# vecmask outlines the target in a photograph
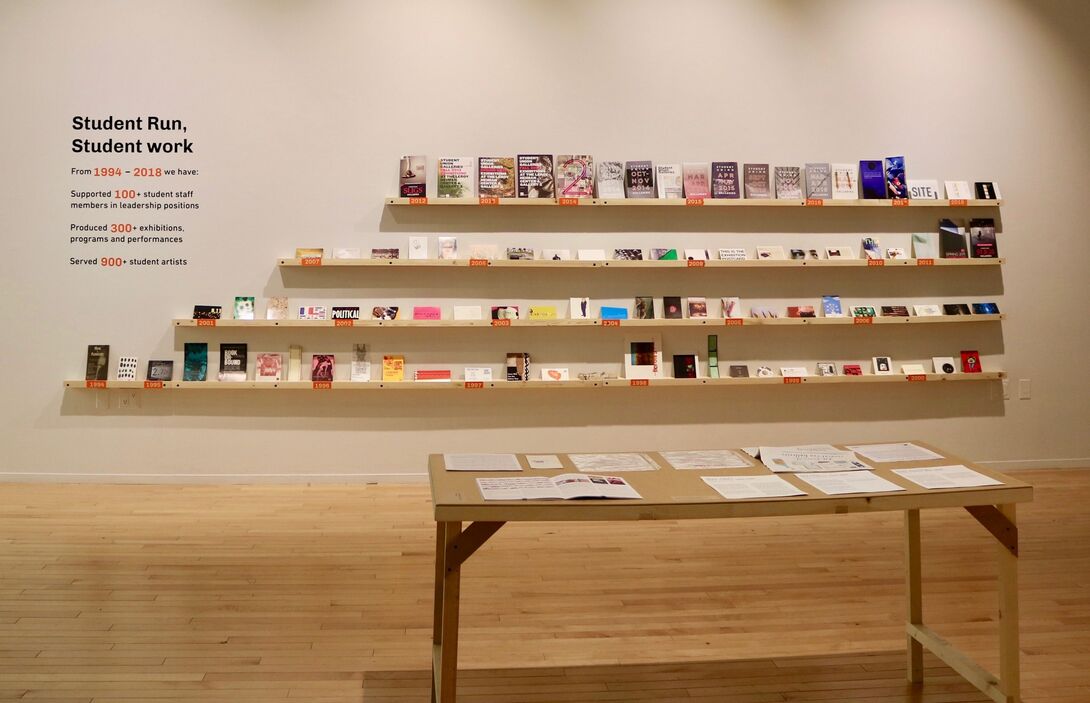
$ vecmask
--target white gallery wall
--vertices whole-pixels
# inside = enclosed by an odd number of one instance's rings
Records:
[[[1090,460],[1090,383],[1087,372],[1090,236],[1084,171],[1090,160],[1090,12],[1086,3],[1001,0],[902,2],[192,2],[7,0],[0,5],[0,198],[6,363],[0,436],[0,474],[8,480],[396,480],[420,476],[428,453],[448,451],[587,451],[920,438],[997,467],[1087,465]],[[823,293],[870,304],[995,300],[1008,317],[1000,324],[864,327],[663,329],[665,353],[706,353],[706,333],[718,332],[720,364],[861,362],[887,354],[898,364],[979,349],[986,369],[1010,373],[1010,399],[998,383],[837,385],[498,392],[141,392],[135,397],[63,387],[64,379],[82,379],[88,343],[140,358],[173,358],[179,375],[185,341],[209,341],[212,372],[220,342],[247,342],[251,351],[334,352],[345,378],[352,343],[366,343],[377,374],[383,353],[404,353],[409,368],[490,365],[499,376],[507,351],[530,351],[535,365],[619,371],[624,333],[605,329],[184,329],[171,325],[198,304],[230,304],[236,295],[286,296],[294,303],[373,305],[474,303],[565,302],[574,295],[629,305],[635,295],[729,296],[781,306],[819,301]],[[591,153],[597,158],[667,162],[723,160],[789,165],[906,155],[908,178],[996,180],[1006,201],[997,214],[1003,268],[652,271],[306,270],[276,267],[298,247],[405,247],[413,234],[456,235],[460,242],[541,248],[853,246],[869,234],[886,246],[907,246],[912,231],[935,231],[942,210],[706,208],[387,208],[402,154],[438,156],[514,155],[520,153]],[[194,210],[124,213],[126,223],[183,225],[183,244],[73,244],[73,223],[114,223],[119,213],[71,209],[72,189],[193,190]],[[161,139],[150,134],[76,133],[72,117],[181,118],[195,152],[179,156],[72,154],[72,138]],[[136,180],[73,176],[72,168],[196,168],[196,176]],[[72,257],[185,258],[186,266],[76,266]]]

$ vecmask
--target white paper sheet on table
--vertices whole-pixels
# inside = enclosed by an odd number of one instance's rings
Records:
[[[522,468],[514,454],[488,454],[466,453],[457,453],[453,454],[444,454],[444,462],[446,470],[451,471],[522,471]]]
[[[806,493],[779,477],[770,475],[760,475],[756,476],[724,476],[702,477],[702,480],[726,499],[744,499],[806,495]]]
[[[526,455],[525,457],[530,468],[533,469],[560,469],[564,467],[557,455]]]
[[[826,444],[776,447],[759,447],[760,461],[773,472],[828,472],[862,470],[872,468],[858,459],[852,451],[838,449]]]
[[[606,453],[604,454],[569,454],[569,458],[577,469],[582,472],[610,472],[649,471],[658,469],[657,465],[643,454],[635,453]]]
[[[947,466],[903,469],[895,469],[893,472],[916,484],[929,489],[975,487],[993,485],[1003,485],[1002,482],[972,470],[963,465],[951,465]]]
[[[613,476],[591,476],[580,474],[564,474],[554,477],[531,477],[477,478],[476,482],[484,500],[523,500],[597,498],[630,499],[640,499],[641,495],[622,478]]]
[[[930,450],[912,443],[888,443],[884,444],[854,445],[847,447],[863,458],[880,463],[908,461],[926,461],[946,458]]]
[[[856,493],[872,493],[896,491],[904,491],[904,488],[876,475],[870,471],[842,471],[844,472],[799,474],[798,478],[808,483],[827,495],[832,495]]]
[[[674,468],[680,470],[692,470],[726,468],[744,468],[752,466],[752,463],[744,459],[732,450],[687,450],[685,451],[663,451],[658,453]]]

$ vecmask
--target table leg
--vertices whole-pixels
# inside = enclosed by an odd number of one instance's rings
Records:
[[[905,539],[907,620],[910,625],[922,626],[922,576],[920,526],[920,511],[916,509],[905,510]],[[907,680],[912,683],[921,683],[923,678],[923,645],[909,634],[907,638]]]
[[[460,584],[460,564],[448,560],[449,547],[461,534],[461,522],[441,522],[437,524],[434,615],[433,632],[433,662],[431,699],[433,703],[454,703],[456,694],[457,654]]]
[[[1013,550],[1002,544],[998,545],[999,608],[1000,662],[999,688],[1009,703],[1020,703],[1020,693],[1018,581],[1018,561],[1016,508],[1015,504],[998,505],[999,510],[1015,528],[1013,537],[1015,541]]]

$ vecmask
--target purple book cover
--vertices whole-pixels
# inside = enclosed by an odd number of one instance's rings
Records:
[[[712,198],[729,198],[736,199],[740,197],[740,191],[738,181],[738,162],[713,162],[711,166],[712,182]]]
[[[868,160],[860,161],[860,179],[864,199],[886,199],[886,181],[882,161]]]

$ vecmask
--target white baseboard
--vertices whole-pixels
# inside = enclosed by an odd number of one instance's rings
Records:
[[[311,474],[288,473],[276,474],[222,474],[172,473],[168,474],[146,473],[137,474],[129,473],[43,472],[0,472],[0,482],[17,483],[71,483],[126,484],[291,484],[299,485],[318,484],[390,484],[422,484],[427,482],[427,473],[337,473]]]

